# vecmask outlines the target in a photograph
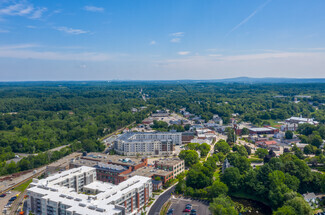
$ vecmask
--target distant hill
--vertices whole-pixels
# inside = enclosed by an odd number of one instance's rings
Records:
[[[325,78],[317,79],[316,78],[312,79],[294,78],[277,78],[269,77],[261,78],[241,77],[235,77],[237,78],[221,79],[211,80],[211,82],[230,83],[325,83]]]
[[[131,85],[142,84],[148,85],[155,84],[181,84],[204,83],[220,83],[229,84],[233,83],[250,84],[274,84],[281,83],[302,84],[321,83],[325,83],[325,78],[305,78],[307,79],[301,78],[285,78],[267,77],[263,78],[241,77],[234,77],[236,78],[218,79],[211,79],[193,80],[189,79],[177,80],[112,80],[106,81],[102,80],[94,81],[26,81],[8,82],[4,82],[0,81],[0,86],[25,86],[29,87],[40,86],[81,86],[79,85],[86,86],[105,86],[115,84],[120,85],[127,84]]]

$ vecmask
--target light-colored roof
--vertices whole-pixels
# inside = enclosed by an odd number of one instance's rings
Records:
[[[247,128],[252,131],[257,132],[269,131],[276,130],[276,128],[270,127],[265,127],[261,128]]]
[[[304,199],[307,200],[315,199],[316,197],[315,193],[311,192],[313,193],[309,193],[303,194]]]
[[[85,186],[91,189],[95,189],[101,191],[96,195],[87,195],[75,192],[73,189],[57,185],[60,182],[69,178],[95,170],[95,168],[83,166],[81,167],[69,170],[63,172],[49,177],[45,179],[35,180],[31,183],[32,187],[28,189],[28,192],[34,192],[42,195],[42,199],[48,199],[49,201],[60,202],[68,206],[67,211],[73,212],[73,211],[79,214],[92,215],[114,215],[121,211],[114,206],[115,202],[134,189],[140,189],[145,183],[152,183],[151,178],[140,176],[134,176],[125,181],[124,181],[117,185],[96,181],[93,182]]]

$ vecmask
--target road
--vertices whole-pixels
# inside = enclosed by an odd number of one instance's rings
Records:
[[[36,156],[39,154],[37,153],[33,154],[21,153],[16,153],[14,154],[19,156],[20,157],[16,157],[12,159],[6,161],[7,164],[8,162],[8,164],[12,162],[13,160],[16,163],[20,161],[22,158],[27,157],[33,155],[31,156]],[[64,145],[51,149],[47,150],[47,151],[41,153],[43,153],[57,151],[61,150],[63,148],[68,147],[71,145],[69,144],[68,145]]]
[[[171,196],[172,193],[174,192],[175,188],[176,185],[173,185],[170,189],[161,195],[159,197],[155,202],[150,209],[150,212],[149,210],[148,215],[159,215],[160,211],[162,207],[165,203]]]
[[[226,136],[221,134],[218,134],[218,135],[215,142],[214,141],[211,145],[210,144],[211,148],[208,154],[205,159],[205,162],[208,158],[209,157],[214,153],[214,147],[217,142],[222,139],[226,140]]]

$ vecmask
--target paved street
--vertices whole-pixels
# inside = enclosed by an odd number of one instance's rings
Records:
[[[170,198],[172,193],[174,192],[175,188],[176,185],[175,185],[167,191],[161,195],[159,197],[155,202],[150,209],[150,210],[148,214],[149,215],[159,215],[159,213],[162,207],[166,201]]]

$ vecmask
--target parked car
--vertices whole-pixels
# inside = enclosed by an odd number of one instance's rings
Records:
[[[192,206],[191,204],[187,204],[185,208],[190,210],[191,212]]]
[[[167,215],[173,215],[174,211],[174,209],[172,208],[170,208],[167,213]]]
[[[17,197],[15,196],[13,197],[11,197],[9,201],[13,201],[17,199]]]

